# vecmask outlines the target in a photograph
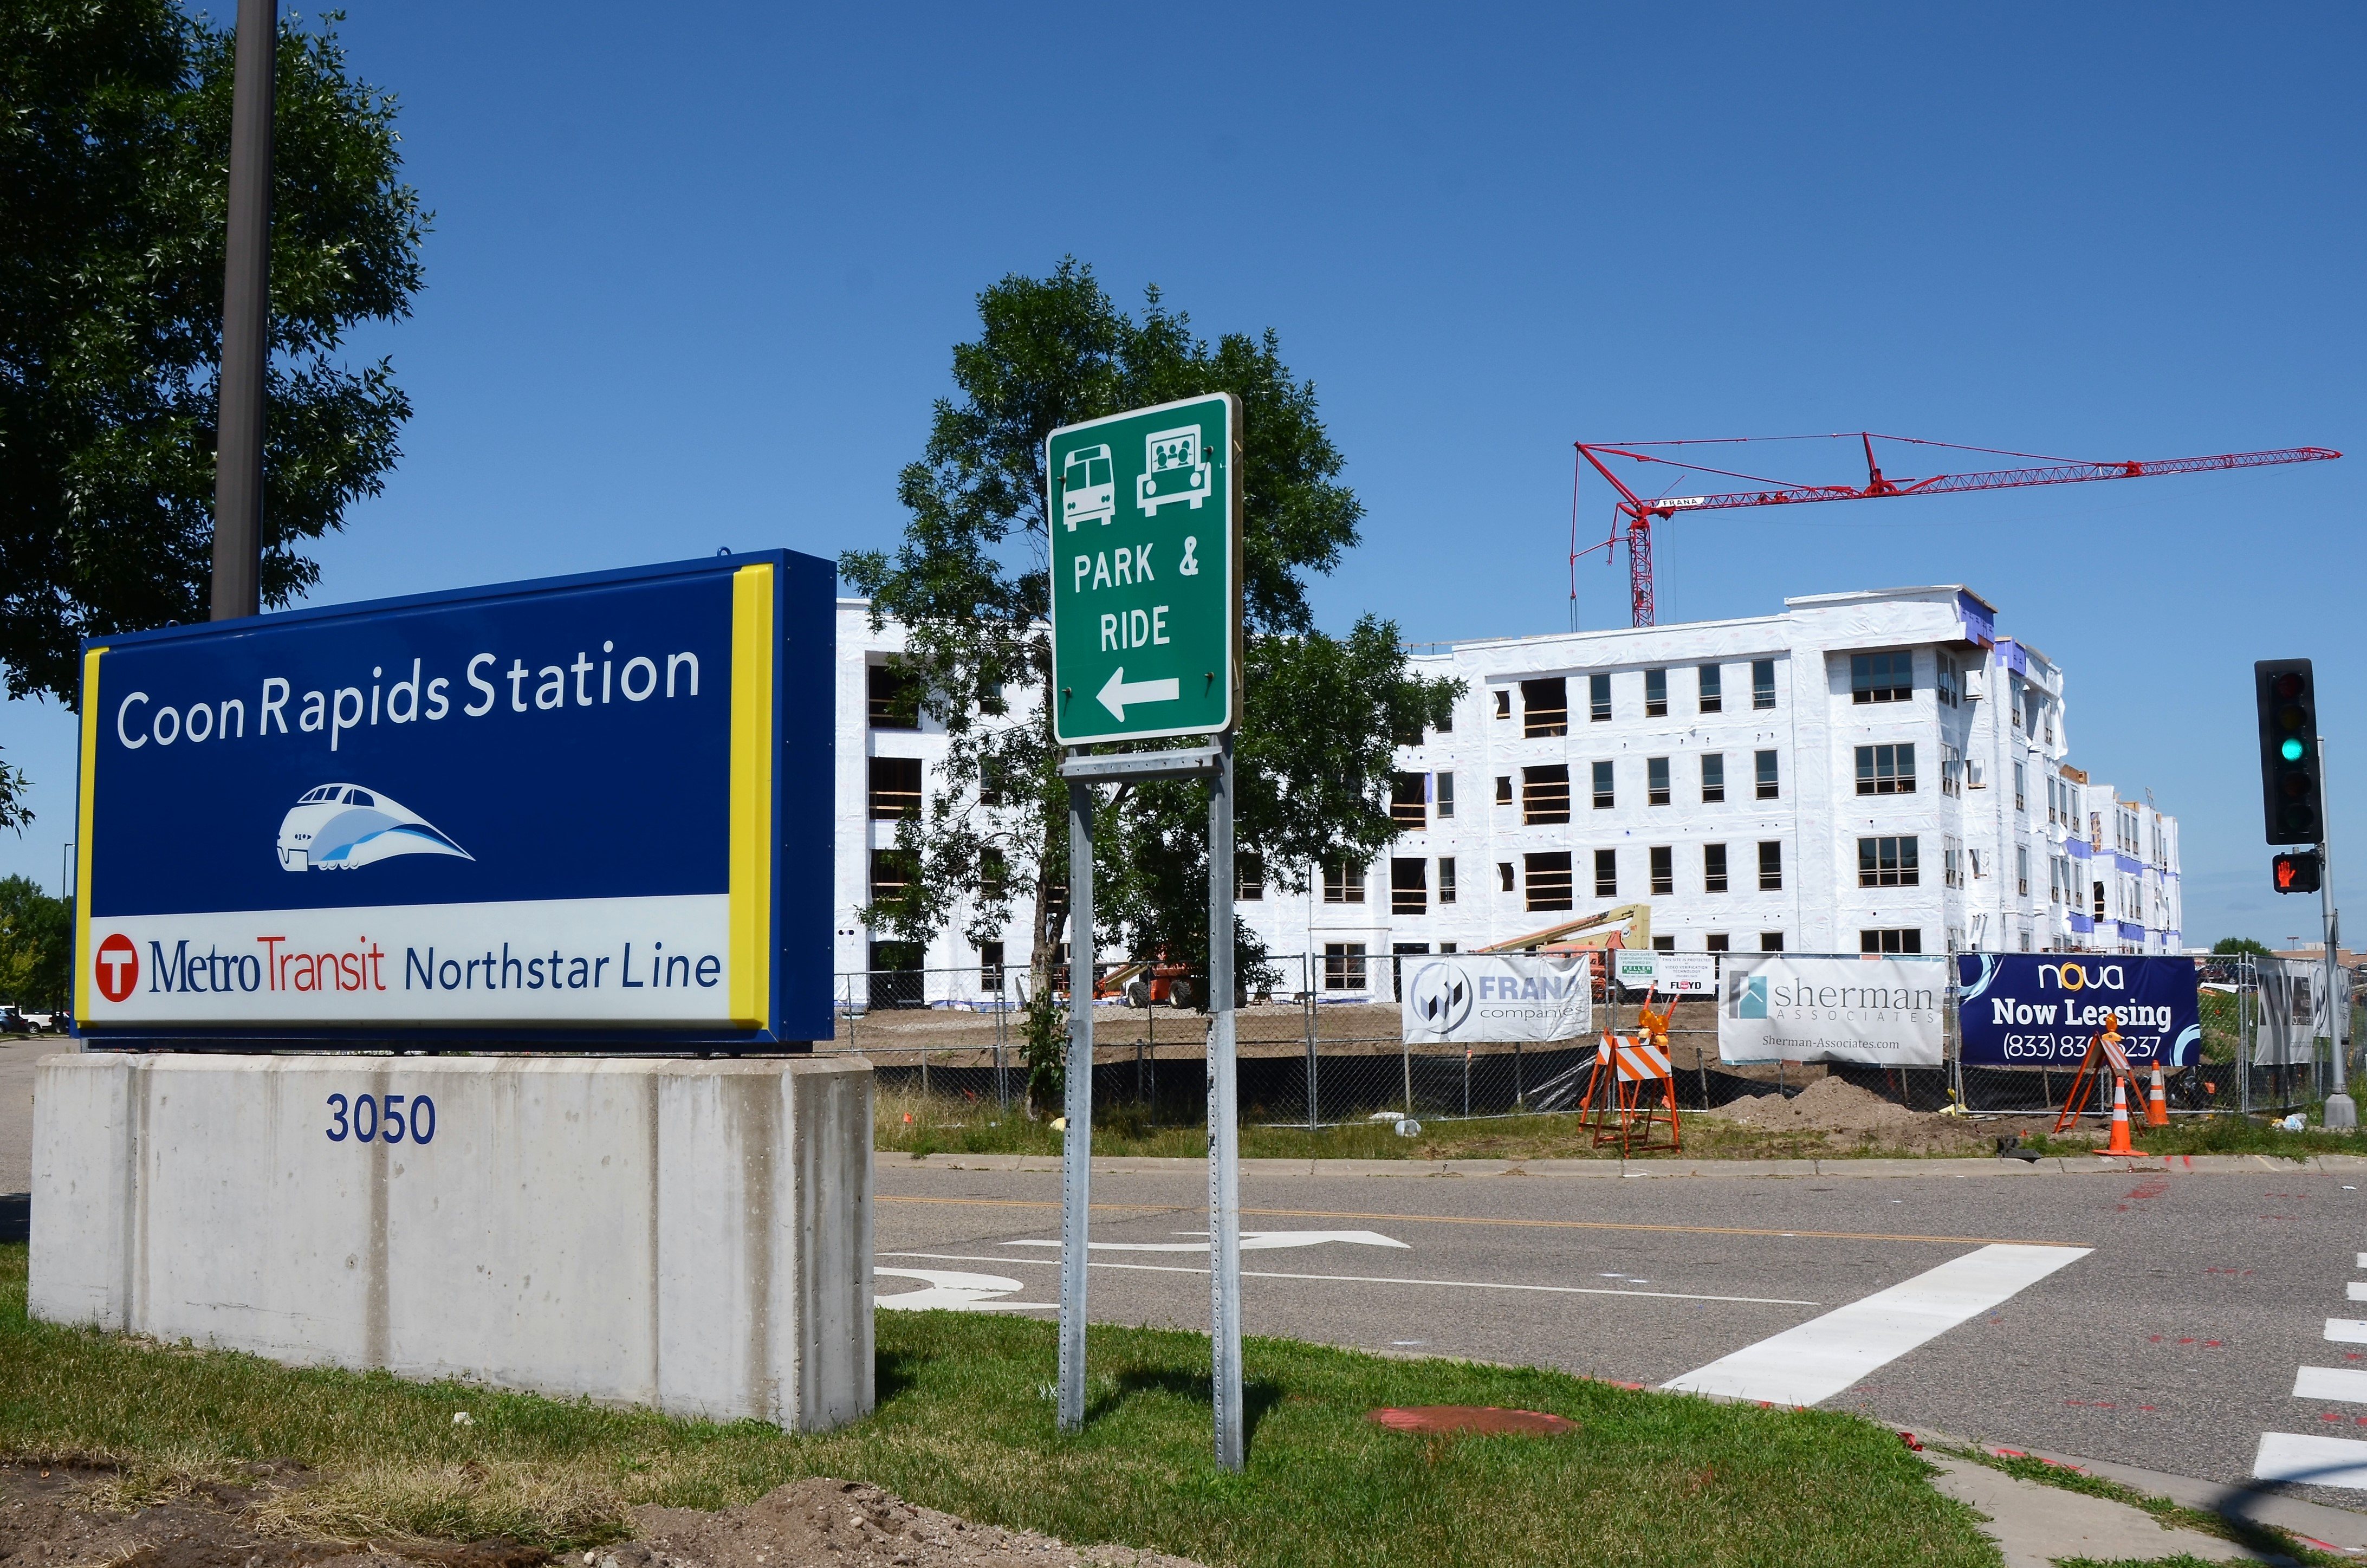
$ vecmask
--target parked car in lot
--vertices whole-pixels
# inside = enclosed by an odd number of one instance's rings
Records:
[[[27,1012],[22,1015],[31,1032],[38,1034],[62,1032],[62,1026],[59,1021],[61,1015],[45,1012]]]
[[[14,1004],[0,1003],[0,1034],[26,1034],[34,1032],[26,1017]]]

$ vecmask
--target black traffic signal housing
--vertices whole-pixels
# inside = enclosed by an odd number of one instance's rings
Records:
[[[2324,836],[2315,686],[2311,660],[2259,661],[2255,666],[2266,842],[2272,845],[2320,844]]]
[[[2321,891],[2322,859],[2316,850],[2282,851],[2272,857],[2272,880],[2275,890],[2281,893],[2313,893]]]

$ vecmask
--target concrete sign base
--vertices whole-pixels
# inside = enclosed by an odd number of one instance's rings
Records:
[[[722,1420],[753,1418],[807,1432],[857,1419],[874,1408],[871,1068],[864,1062],[92,1054],[47,1057],[37,1068],[29,1308],[34,1317],[243,1350],[280,1360],[448,1377]]]

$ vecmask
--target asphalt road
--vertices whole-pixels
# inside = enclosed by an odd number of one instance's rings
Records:
[[[1753,1376],[1784,1380],[1824,1357],[1879,1362],[1817,1403],[1903,1426],[2234,1483],[2249,1480],[2263,1432],[2367,1437],[2367,1403],[2294,1397],[2297,1368],[2367,1369],[2367,1345],[2328,1342],[2327,1319],[2367,1314],[2346,1298],[2367,1237],[2367,1171],[2259,1170],[1816,1177],[1397,1176],[1244,1174],[1244,1232],[1364,1232],[1377,1239],[1313,1240],[1302,1234],[1243,1255],[1248,1329],[1398,1354],[1437,1354],[1550,1366],[1597,1378],[1659,1386],[1797,1328],[1801,1334],[1741,1362],[1745,1398]],[[1058,1300],[1056,1247],[1059,1216],[1057,1174],[927,1169],[884,1157],[878,1168],[878,1267],[940,1277],[984,1276],[1025,1288],[998,1292],[956,1280],[934,1298],[994,1311]],[[1206,1329],[1206,1177],[1180,1170],[1095,1176],[1090,1313],[1095,1321]],[[1908,1311],[1937,1312],[1954,1325],[1889,1358],[1861,1319],[1800,1328],[1877,1292],[1905,1286]],[[2367,1491],[2309,1486],[2299,1494],[2348,1508],[2367,1507]],[[933,1282],[882,1273],[881,1299]]]

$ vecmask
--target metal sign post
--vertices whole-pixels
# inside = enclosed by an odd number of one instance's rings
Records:
[[[1070,782],[1071,953],[1069,985],[1070,1037],[1065,1076],[1065,1120],[1062,1164],[1062,1241],[1059,1309],[1058,1425],[1064,1433],[1082,1430],[1085,1401],[1085,1355],[1093,1051],[1093,1002],[1094,966],[1093,857],[1093,784],[1079,778]]]
[[[1062,746],[1210,735],[1208,746],[1093,756],[1074,752],[1060,767],[1070,786],[1072,963],[1063,1198],[1059,1415],[1062,1430],[1080,1430],[1083,1421],[1093,1007],[1092,791],[1099,782],[1200,777],[1211,781],[1207,1079],[1215,1454],[1221,1469],[1244,1467],[1234,993],[1233,736],[1240,674],[1240,424],[1238,399],[1218,392],[1057,429],[1047,437],[1054,739]]]
[[[1208,978],[1211,1016],[1206,1051],[1211,1270],[1211,1335],[1215,1454],[1220,1469],[1239,1471],[1246,1463],[1242,1388],[1234,954],[1233,738],[1229,733],[1220,739],[1220,760],[1210,790],[1210,936]]]

